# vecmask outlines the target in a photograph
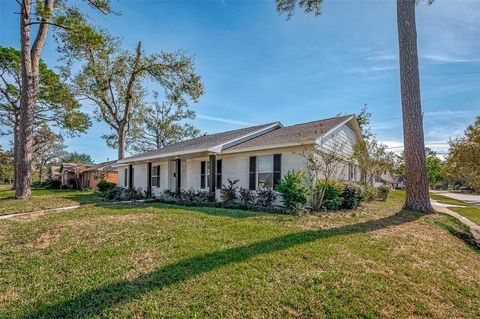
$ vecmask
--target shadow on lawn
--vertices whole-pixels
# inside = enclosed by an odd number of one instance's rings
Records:
[[[161,289],[226,265],[244,261],[259,255],[271,253],[287,249],[299,245],[331,237],[359,233],[364,233],[398,225],[416,220],[423,215],[405,211],[401,211],[393,215],[383,218],[326,230],[312,230],[295,233],[254,243],[244,246],[192,257],[160,268],[131,281],[121,281],[109,284],[99,288],[84,292],[71,299],[42,307],[33,312],[25,314],[22,318],[84,318],[99,315],[105,310],[118,304],[140,297],[144,294],[154,290]]]

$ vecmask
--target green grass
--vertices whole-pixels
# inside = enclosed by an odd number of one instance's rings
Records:
[[[473,203],[468,203],[441,195],[437,194],[434,194],[430,193],[430,197],[440,203],[453,205],[466,206],[475,206],[475,204]]]
[[[447,318],[474,318],[480,315],[480,253],[452,234],[465,231],[455,220],[444,215],[423,216],[400,210],[403,199],[403,192],[393,192],[387,201],[368,204],[355,211],[326,213],[316,216],[294,216],[265,214],[231,210],[154,205],[89,205],[73,211],[52,214],[23,216],[0,222],[0,318],[293,318],[395,318],[418,317]]]
[[[0,188],[0,215],[20,213],[31,212],[73,205],[94,203],[99,201],[100,199],[97,194],[90,191],[65,190],[43,189],[33,189],[31,199],[25,200],[18,200],[14,199],[15,191],[9,188],[2,187],[4,188]]]
[[[480,208],[468,207],[465,208],[455,207],[448,208],[456,212],[469,219],[478,225],[480,225]]]

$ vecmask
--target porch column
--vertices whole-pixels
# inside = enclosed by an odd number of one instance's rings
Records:
[[[149,162],[147,164],[147,196],[151,197],[152,193],[152,164],[153,163]]]
[[[209,178],[210,180],[210,186],[209,190],[211,193],[215,193],[216,189],[216,177],[215,179],[216,171],[216,155],[211,155],[209,156],[210,174]]]

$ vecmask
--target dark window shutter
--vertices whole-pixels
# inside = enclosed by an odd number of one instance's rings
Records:
[[[126,167],[124,170],[124,186],[127,187],[128,185],[127,186],[128,176],[128,170]]]
[[[273,184],[274,188],[280,182],[281,178],[281,154],[274,154],[273,157]]]
[[[150,197],[151,196],[152,188],[152,164],[153,163],[149,162],[147,164],[147,193]]]
[[[157,187],[160,187],[160,165],[158,165],[157,168]]]
[[[222,160],[217,160],[217,165],[216,170],[217,170],[216,174],[217,182],[216,184],[218,188],[221,188],[222,186]]]
[[[255,190],[256,188],[256,156],[252,156],[251,158],[250,156],[249,173],[249,189],[251,190]]]
[[[200,181],[201,189],[204,189],[205,187],[205,182],[206,166],[206,162],[204,161],[202,161],[201,164]]]

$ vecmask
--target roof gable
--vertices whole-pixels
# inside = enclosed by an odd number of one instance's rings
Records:
[[[290,143],[300,144],[313,143],[318,138],[327,134],[346,121],[353,117],[351,115],[345,115],[347,116],[342,116],[321,120],[298,124],[284,127],[271,131],[256,138],[234,146],[228,149],[228,151],[239,151],[243,149],[247,149],[271,145],[286,144],[292,144]]]

